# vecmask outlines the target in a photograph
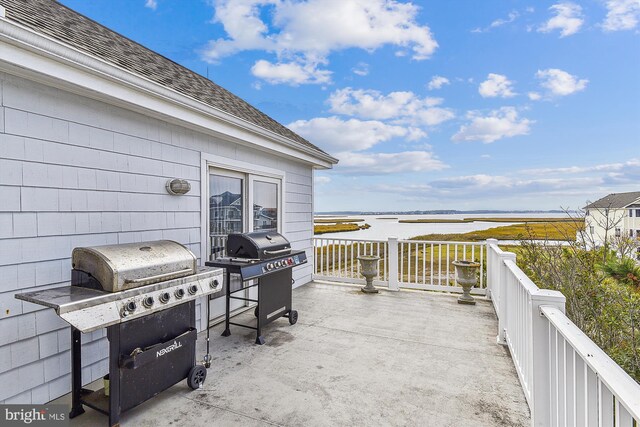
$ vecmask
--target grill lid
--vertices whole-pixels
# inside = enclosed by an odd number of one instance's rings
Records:
[[[105,291],[112,292],[117,292],[167,280],[195,274],[197,261],[195,255],[185,247],[177,242],[166,240],[153,241],[137,243],[75,248],[72,253],[72,263],[74,269],[84,271],[98,280]]]
[[[291,247],[289,242],[285,237],[278,233],[273,231],[258,231],[249,233],[232,233],[228,235],[227,246],[227,255],[231,257],[262,259],[267,259],[288,254],[291,252]]]

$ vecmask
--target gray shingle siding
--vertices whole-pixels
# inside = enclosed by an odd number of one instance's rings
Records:
[[[68,392],[70,387],[69,328],[52,310],[16,300],[14,293],[68,284],[70,280],[70,255],[73,247],[159,239],[170,239],[182,242],[199,257],[201,236],[200,187],[201,152],[217,155],[221,164],[228,158],[286,171],[284,232],[296,248],[311,249],[312,225],[312,170],[310,165],[262,153],[258,155],[250,149],[130,111],[6,74],[0,73],[0,226],[0,402],[43,403]],[[83,336],[84,383],[100,378],[107,372],[106,354],[107,342],[103,330]],[[164,188],[165,180],[175,177],[188,179],[193,187],[188,195],[177,197],[168,195]],[[311,280],[311,263],[293,273],[298,285]]]

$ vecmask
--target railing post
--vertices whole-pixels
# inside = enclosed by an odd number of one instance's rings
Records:
[[[504,345],[507,345],[505,333],[508,327],[508,319],[507,312],[510,303],[514,305],[515,301],[508,301],[509,295],[508,282],[509,284],[509,271],[505,263],[508,260],[516,262],[516,254],[509,252],[502,252],[498,257],[497,265],[499,270],[496,276],[498,280],[498,292],[499,296],[498,313],[498,330],[497,343]]]
[[[399,261],[398,252],[398,237],[389,237],[388,240],[388,286],[389,290],[394,291],[399,291],[398,270]]]
[[[555,358],[556,354],[550,354],[551,350],[548,319],[542,313],[540,306],[553,306],[565,313],[565,297],[560,291],[546,290],[539,290],[531,295],[531,333],[528,345],[532,355],[530,360],[531,384],[531,398],[530,402],[532,418],[532,426],[545,426],[556,425],[551,419],[553,412],[553,405],[557,405],[559,397],[554,395],[554,381],[564,381],[564,378],[554,378],[555,372],[551,372],[551,358]],[[557,352],[562,350],[556,349]]]
[[[498,240],[496,239],[487,239],[486,242],[485,253],[487,273],[486,278],[487,276],[486,289],[486,298],[491,299],[492,288],[493,276],[495,273],[492,268],[493,266],[492,259],[491,244],[496,244],[497,246]]]

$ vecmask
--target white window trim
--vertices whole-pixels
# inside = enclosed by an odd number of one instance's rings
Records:
[[[201,224],[200,265],[204,265],[207,258],[208,237],[207,232],[209,217],[208,201],[210,168],[216,168],[236,172],[248,174],[249,178],[246,181],[251,181],[251,175],[257,175],[280,180],[280,191],[281,195],[279,203],[280,207],[279,222],[278,226],[282,234],[285,234],[286,178],[286,172],[277,169],[228,158],[208,153],[201,152]],[[251,230],[253,226],[253,218],[251,213],[251,218],[247,218]],[[248,182],[245,189],[248,189]],[[249,197],[249,191],[246,196]]]

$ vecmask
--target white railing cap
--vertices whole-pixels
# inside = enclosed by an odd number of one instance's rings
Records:
[[[597,374],[600,381],[605,384],[616,398],[636,420],[640,420],[640,385],[632,378],[563,313],[557,308],[550,306],[542,306],[541,310],[548,320],[575,350],[589,367]]]

